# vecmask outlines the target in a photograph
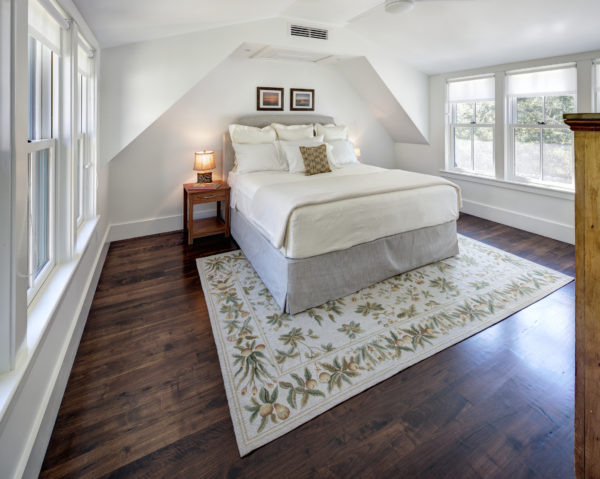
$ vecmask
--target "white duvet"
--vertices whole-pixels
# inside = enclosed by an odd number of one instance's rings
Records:
[[[460,206],[460,191],[457,186],[443,178],[400,170],[390,170],[362,164],[355,164],[323,174],[309,176],[272,171],[240,174],[230,173],[228,181],[232,188],[231,205],[239,211],[277,248],[290,258],[302,258],[339,250],[383,237],[456,220]]]

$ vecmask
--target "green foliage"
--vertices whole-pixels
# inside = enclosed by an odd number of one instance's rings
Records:
[[[575,111],[575,98],[571,95],[565,95],[561,96],[549,96],[523,97],[517,98],[517,124],[528,125],[535,125],[542,122],[548,125],[564,125],[562,115],[565,113],[571,113]],[[572,134],[568,131],[564,131],[560,129],[552,129],[544,128],[544,143],[564,145],[572,145]],[[540,139],[540,130],[537,128],[517,128],[515,131],[515,141],[525,143],[539,143]]]

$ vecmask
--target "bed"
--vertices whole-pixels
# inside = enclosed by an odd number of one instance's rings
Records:
[[[271,171],[238,174],[234,169],[234,154],[230,137],[226,132],[223,142],[223,172],[231,188],[231,233],[281,309],[287,313],[294,314],[342,297],[395,275],[458,254],[456,222],[460,205],[460,192],[456,186],[441,178],[398,170],[387,170],[363,164],[357,164],[312,177],[292,173]],[[312,123],[333,124],[333,118],[321,115],[256,115],[238,119],[235,123],[262,128],[273,123],[289,125]]]

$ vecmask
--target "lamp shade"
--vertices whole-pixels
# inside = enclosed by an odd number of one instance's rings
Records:
[[[356,147],[354,147],[354,152],[357,158],[361,156],[361,153],[360,148]]]
[[[209,151],[204,150],[199,152],[195,152],[195,156],[194,169],[196,171],[201,171],[210,170],[215,168],[214,151]]]

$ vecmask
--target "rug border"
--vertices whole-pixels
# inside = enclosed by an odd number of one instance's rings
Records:
[[[242,441],[244,435],[241,429],[243,425],[237,424],[229,404],[236,404],[229,380],[223,372],[227,370],[224,358],[225,354],[220,330],[216,321],[217,313],[211,296],[207,298],[208,282],[204,270],[200,267],[203,262],[209,259],[227,255],[237,251],[244,255],[240,249],[226,252],[195,259],[213,332],[213,337],[218,333],[220,341],[215,341],[229,408],[237,445],[241,458],[254,450],[290,432],[343,402],[363,392],[421,361],[457,344],[474,335],[484,331],[511,316],[521,310],[536,303],[542,299],[572,282],[574,278],[553,269],[467,236],[458,234],[469,241],[479,242],[487,247],[515,257],[524,262],[555,272],[559,277],[556,283],[503,311],[503,315],[480,330],[481,323],[474,323],[472,327],[455,337],[448,343],[439,344],[432,348],[420,354],[416,353],[398,369],[392,368],[360,383],[360,391],[355,392],[353,387],[340,392],[338,396],[325,403],[316,406],[299,417],[296,415],[297,420],[302,419],[298,424],[290,423],[285,423],[285,433],[271,430],[262,435],[255,441],[246,443]]]

